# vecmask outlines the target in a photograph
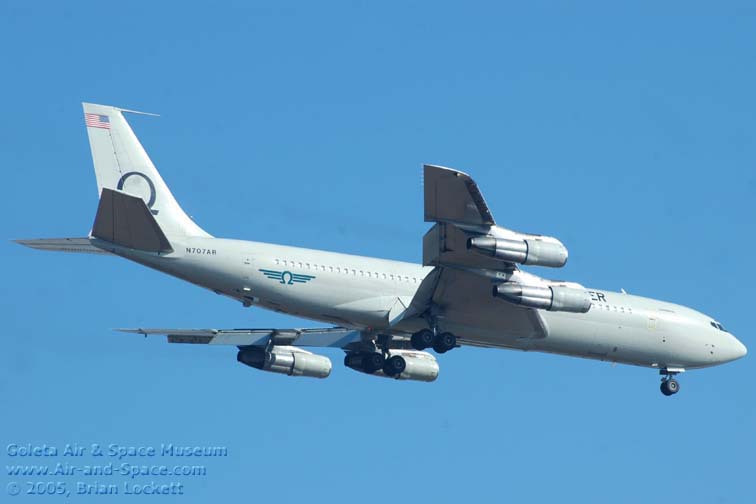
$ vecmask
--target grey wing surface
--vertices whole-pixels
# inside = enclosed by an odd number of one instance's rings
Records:
[[[453,169],[432,165],[424,165],[424,205],[426,222],[448,222],[471,225],[495,225],[493,217],[477,185],[471,177],[465,173]]]
[[[52,251],[79,253],[87,253],[107,255],[111,255],[111,253],[95,246],[91,242],[89,238],[85,237],[79,238],[59,238],[37,239],[27,239],[13,240],[17,243],[34,249]]]
[[[424,165],[425,221],[436,222],[423,238],[423,264],[435,266],[437,278],[431,295],[425,297],[427,310],[432,306],[441,313],[444,323],[458,332],[457,336],[465,343],[496,346],[503,338],[544,338],[547,330],[543,319],[537,310],[512,305],[497,299],[492,294],[494,282],[508,280],[519,272],[517,265],[470,251],[467,246],[468,237],[487,234],[496,222],[477,185],[468,174],[448,168],[431,165]],[[465,337],[472,327],[477,335],[473,338]]]
[[[116,331],[146,335],[166,335],[169,343],[201,344],[218,345],[230,345],[239,347],[250,346],[266,346],[270,344],[303,347],[328,347],[348,349],[361,341],[360,331],[339,327],[327,328],[299,329],[218,329],[138,328],[118,329]]]

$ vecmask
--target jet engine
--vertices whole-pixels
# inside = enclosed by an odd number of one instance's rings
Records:
[[[297,347],[287,346],[275,346],[269,350],[259,347],[247,347],[240,349],[237,355],[237,361],[254,368],[266,371],[284,374],[291,376],[302,376],[320,378],[325,378],[329,376],[332,368],[332,363],[328,357],[317,355]]]
[[[511,303],[532,308],[545,309],[551,311],[562,311],[578,313],[587,313],[591,306],[591,296],[585,289],[558,285],[544,286],[537,286],[525,285],[514,282],[508,282],[494,286],[493,295]]]
[[[552,267],[561,267],[565,265],[568,257],[568,252],[565,246],[557,239],[550,237],[537,237],[529,235],[522,239],[518,237],[508,238],[499,238],[491,236],[480,236],[469,238],[467,242],[467,248],[482,254],[491,256],[504,261],[528,265]]]
[[[437,379],[439,372],[439,366],[434,356],[427,352],[411,350],[392,349],[390,352],[391,358],[399,357],[404,360],[405,365],[404,370],[398,374],[393,376],[388,376],[381,368],[373,371],[377,366],[375,361],[379,360],[383,363],[383,355],[370,352],[348,352],[345,357],[344,364],[348,367],[357,371],[378,376],[397,379],[432,382]]]

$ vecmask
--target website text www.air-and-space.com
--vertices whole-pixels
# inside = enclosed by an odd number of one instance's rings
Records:
[[[112,443],[65,443],[61,445],[24,443],[11,443],[5,446],[6,495],[59,496],[64,497],[81,496],[132,495],[136,496],[185,495],[190,488],[192,479],[203,478],[208,475],[207,463],[212,459],[228,457],[228,449],[224,446],[190,446],[171,443],[162,443],[154,445],[124,445]]]

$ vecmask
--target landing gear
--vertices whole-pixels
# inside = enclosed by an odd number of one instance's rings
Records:
[[[411,337],[411,341],[412,347],[418,350],[423,350],[432,346],[433,346],[435,336],[432,330],[424,329],[415,333]]]
[[[437,335],[433,344],[433,348],[436,353],[442,354],[452,349],[456,346],[456,337],[454,334],[447,332]]]
[[[682,370],[672,371],[668,369],[662,369],[659,373],[663,376],[660,387],[661,392],[666,396],[670,396],[675,394],[679,392],[680,386],[678,381],[674,379],[674,375],[675,375]]]
[[[427,348],[432,347],[437,353],[442,354],[456,347],[457,345],[456,336],[450,332],[446,332],[434,335],[434,332],[428,329],[424,329],[413,334],[410,341],[413,347],[417,350],[424,350]]]
[[[385,363],[385,359],[382,353],[373,352],[365,355],[362,360],[362,367],[364,371],[369,374],[372,374],[383,368]]]
[[[395,355],[386,360],[383,366],[383,372],[388,376],[393,377],[397,376],[403,372],[406,368],[406,362],[404,358],[400,355]]]
[[[680,387],[678,382],[673,378],[666,378],[668,379],[663,379],[660,388],[661,392],[666,396],[670,396],[676,394],[679,390]]]

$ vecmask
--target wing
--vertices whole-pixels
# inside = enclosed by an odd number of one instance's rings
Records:
[[[489,333],[492,342],[500,340],[502,333],[514,338],[540,338],[546,335],[546,327],[538,310],[513,305],[492,296],[493,286],[497,283],[520,280],[526,273],[520,271],[516,262],[482,254],[469,249],[470,237],[492,235],[508,238],[518,233],[497,226],[477,184],[465,173],[439,166],[424,165],[425,220],[437,223],[425,234],[423,241],[423,264],[435,266],[435,281],[431,290],[425,293],[422,300],[426,309],[433,307],[440,309],[446,322],[458,328],[460,340],[464,341],[464,327],[475,328],[478,333]],[[415,311],[421,312],[419,305]]]
[[[184,329],[158,328],[138,328],[116,329],[121,332],[140,334],[145,336],[154,335],[166,335],[169,343],[203,344],[216,345],[230,345],[239,347],[252,346],[282,345],[300,347],[329,347],[349,349],[362,345],[362,337],[360,332],[351,329],[339,327],[332,328],[308,329]]]
[[[440,269],[439,281],[432,297],[432,304],[438,308],[443,317],[446,328],[457,334],[461,343],[485,346],[511,346],[512,340],[537,339],[545,337],[547,333],[546,326],[538,310],[514,305],[492,296],[494,281],[473,271],[465,271],[447,267]],[[469,341],[465,333],[470,330],[475,330],[475,341]]]
[[[494,219],[477,185],[468,174],[448,168],[431,165],[424,165],[424,194],[425,222],[437,222],[426,234],[423,239],[423,265],[446,266],[475,269],[500,270],[517,270],[516,264],[490,257],[468,250],[467,242],[471,234],[484,235],[492,229],[504,229],[496,227]]]
[[[470,176],[465,173],[445,167],[430,165],[424,165],[424,172],[425,222],[449,222],[466,225],[495,225],[493,217],[477,185]]]

